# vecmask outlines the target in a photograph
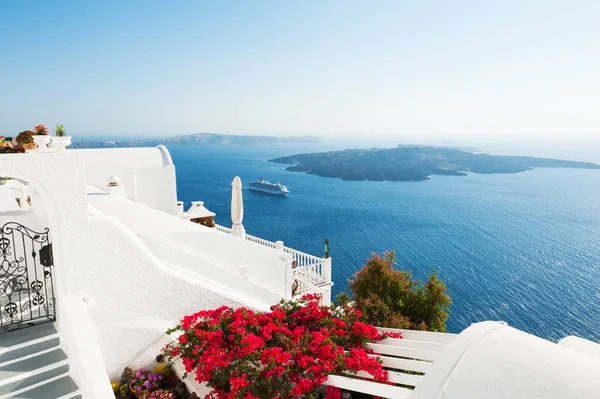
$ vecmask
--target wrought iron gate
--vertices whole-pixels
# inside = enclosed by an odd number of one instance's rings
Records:
[[[0,333],[6,332],[47,322],[54,321],[56,317],[54,287],[52,278],[53,264],[52,245],[49,241],[49,229],[47,228],[42,232],[36,232],[16,222],[8,222],[1,227],[0,234]]]

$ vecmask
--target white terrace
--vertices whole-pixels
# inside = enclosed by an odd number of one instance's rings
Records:
[[[327,304],[331,298],[331,260],[312,256],[284,246],[283,242],[269,242],[219,225],[212,228],[190,222],[191,217],[213,217],[198,204],[188,215],[177,205],[175,167],[165,147],[99,150],[70,150],[57,153],[3,154],[0,158],[0,177],[10,177],[14,180],[0,179],[0,392],[0,398],[113,398],[108,377],[117,377],[125,366],[149,364],[168,340],[164,333],[186,314],[223,305],[263,310],[282,299],[309,292],[323,293]],[[571,336],[555,344],[495,322],[485,322],[473,325],[457,335],[403,330],[404,340],[389,339],[371,346],[390,372],[391,386],[349,376],[330,376],[327,384],[389,398],[600,398],[600,345]]]

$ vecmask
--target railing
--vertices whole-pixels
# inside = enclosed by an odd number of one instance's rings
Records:
[[[321,264],[323,259],[318,257],[295,250],[287,247],[283,247],[283,251],[292,255],[295,262],[297,262],[297,267],[304,267],[317,266]]]
[[[231,234],[231,228],[227,228],[227,227],[221,225],[215,224],[215,226],[214,228],[218,231],[229,234]]]
[[[254,236],[248,235],[246,235],[246,240],[275,249],[277,247],[276,243],[265,240]]]
[[[322,296],[321,303],[326,306],[329,306],[331,302],[330,294],[330,290],[320,286],[313,284],[310,280],[312,279],[305,279],[300,275],[294,275],[295,279],[292,289],[292,297],[300,297],[306,294],[321,294]],[[325,287],[329,288],[330,284],[326,284]]]
[[[274,242],[269,241],[258,237],[247,234],[245,236],[246,240],[265,246],[275,249],[277,248],[277,244]],[[215,227],[216,230],[227,234],[232,234],[232,229],[221,225],[216,224]]]
[[[282,241],[272,242],[261,238],[246,234],[245,239],[254,243],[280,250],[292,255],[293,265],[292,263],[294,279],[301,280],[304,285],[311,285],[316,287],[321,286],[327,286],[331,285],[331,258],[321,258],[284,246]],[[224,233],[231,234],[231,229],[217,224],[214,229]],[[319,291],[323,291],[321,288]]]

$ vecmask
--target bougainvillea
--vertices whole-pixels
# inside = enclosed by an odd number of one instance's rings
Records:
[[[298,301],[283,302],[272,307],[270,312],[257,312],[244,308],[233,309],[226,307],[202,311],[185,317],[179,325],[167,332],[171,334],[180,334],[177,340],[166,346],[165,353],[171,362],[176,358],[181,358],[187,373],[193,373],[197,382],[202,383],[207,382],[212,389],[207,398],[216,399],[288,399],[302,397],[308,399],[323,395],[327,398],[340,398],[340,391],[336,388],[322,386],[328,375],[349,373],[366,372],[376,381],[387,382],[387,374],[380,362],[366,347],[366,343],[378,341],[386,337],[402,338],[399,334],[388,333],[382,334],[373,326],[360,322],[360,311],[347,307],[330,308],[320,305],[320,295],[306,295]]]

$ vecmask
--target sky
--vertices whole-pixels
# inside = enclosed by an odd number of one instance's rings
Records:
[[[144,0],[110,1],[16,1],[0,0],[0,134],[14,135],[39,123],[64,125],[72,136],[125,137],[151,137],[214,131],[231,134],[316,135],[333,139],[362,139],[470,144],[482,140],[508,142],[514,140],[578,141],[600,138],[600,1],[509,1],[358,1],[346,0],[260,1],[160,1]]]

